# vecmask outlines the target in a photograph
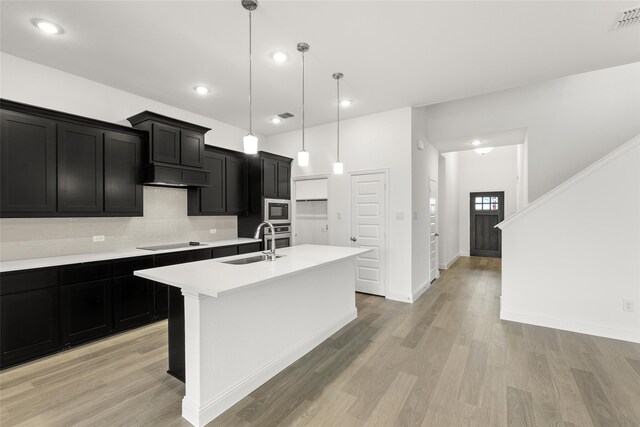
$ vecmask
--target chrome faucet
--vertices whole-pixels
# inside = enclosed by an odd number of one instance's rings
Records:
[[[269,257],[270,261],[276,261],[276,252],[275,235],[275,231],[273,226],[270,222],[264,221],[258,226],[254,236],[255,239],[260,239],[260,234],[261,228],[266,225],[270,228],[271,234],[271,251],[263,251],[263,253]]]

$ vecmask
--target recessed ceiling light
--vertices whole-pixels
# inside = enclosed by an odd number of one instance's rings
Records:
[[[472,143],[470,143],[474,146],[477,146],[481,144],[481,141],[476,139],[477,140],[472,141]]]
[[[482,148],[478,148],[474,149],[475,152],[479,154],[486,154],[492,151],[493,149],[493,147],[484,147]]]
[[[202,85],[197,85],[193,87],[193,90],[198,94],[203,96],[208,94],[212,91],[211,90],[209,87]]]
[[[274,53],[273,52],[272,58],[275,62],[280,63],[282,63],[288,60],[288,56],[286,53],[279,51]]]
[[[278,117],[274,117],[270,119],[273,124],[279,124],[281,121],[282,120]]]
[[[341,101],[340,104],[342,107],[349,107],[352,103],[352,101],[347,99],[345,99]]]
[[[34,18],[31,22],[35,26],[43,32],[47,34],[58,35],[63,33],[63,28],[58,25],[50,21],[38,18]]]

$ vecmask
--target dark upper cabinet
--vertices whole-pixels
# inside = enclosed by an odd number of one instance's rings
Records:
[[[0,367],[4,368],[60,349],[58,269],[53,268],[6,273],[2,274],[0,293]]]
[[[290,163],[278,161],[278,174],[277,185],[278,191],[277,198],[282,199],[290,199],[290,187],[291,171],[291,167]]]
[[[265,198],[278,198],[278,161],[274,159],[268,158],[262,158],[262,185],[263,189],[262,193]]]
[[[247,190],[246,192],[247,174],[246,159],[242,153],[216,148],[206,147],[204,154],[204,169],[210,174],[210,187],[189,189],[188,198],[188,215],[238,215],[246,212]]]
[[[143,144],[146,140],[146,133],[114,124],[0,99],[1,113],[1,163],[0,214],[4,217],[66,217],[89,216],[142,216],[142,170]]]
[[[104,132],[99,129],[86,126],[66,123],[58,123],[58,210],[63,213],[84,212],[102,212],[104,199],[103,154],[104,143],[103,138]]]
[[[55,122],[44,118],[36,117],[10,111],[2,110],[1,115],[1,190],[0,194],[2,215],[36,212],[41,213],[54,213],[56,209],[56,143]]]
[[[262,179],[263,197],[267,198],[286,199],[290,199],[290,185],[291,171],[290,160],[283,160],[267,157],[262,157]]]
[[[203,167],[203,158],[205,145],[204,140],[204,135],[205,134],[187,130],[181,130],[180,144],[181,150],[181,164],[186,166],[199,167]]]
[[[210,173],[210,187],[198,189],[199,207],[199,213],[204,214],[224,214],[226,211],[226,180],[225,167],[226,155],[211,152],[206,152],[204,160],[205,167]]]
[[[142,168],[142,141],[138,136],[109,131],[105,133],[104,150],[104,210],[108,213],[123,213],[143,215],[143,205]]]
[[[152,123],[152,134],[151,139],[152,143],[151,147],[152,158],[154,162],[159,162],[175,164],[180,164],[180,130],[177,128],[158,123]]]

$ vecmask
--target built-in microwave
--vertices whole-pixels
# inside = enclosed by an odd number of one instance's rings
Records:
[[[280,224],[291,223],[291,217],[290,200],[278,199],[264,199],[264,221],[267,221],[273,224]]]

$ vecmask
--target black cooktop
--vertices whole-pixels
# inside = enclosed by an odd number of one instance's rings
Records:
[[[198,242],[191,241],[191,242],[180,243],[160,245],[155,246],[143,247],[136,248],[138,249],[153,251],[172,249],[182,248],[194,246],[207,246],[207,244]]]

